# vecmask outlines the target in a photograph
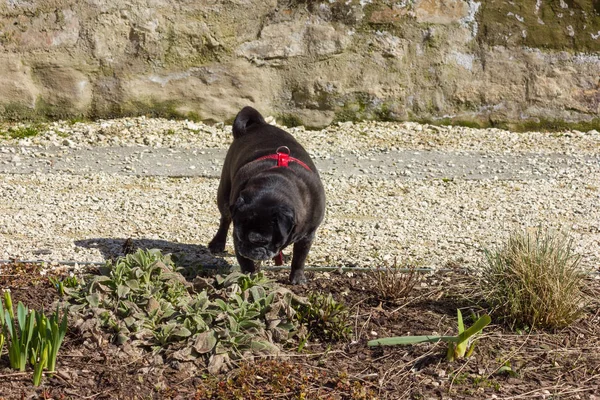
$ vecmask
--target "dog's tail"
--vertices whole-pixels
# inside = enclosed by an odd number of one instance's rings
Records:
[[[254,125],[266,124],[266,122],[260,113],[256,110],[250,106],[246,106],[238,113],[234,121],[233,126],[233,134],[234,138],[240,137],[246,134],[248,129]]]

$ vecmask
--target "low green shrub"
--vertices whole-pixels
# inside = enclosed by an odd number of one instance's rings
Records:
[[[296,320],[307,329],[307,337],[316,337],[328,341],[338,341],[347,339],[350,335],[352,331],[350,322],[348,309],[342,304],[335,301],[331,294],[326,295],[314,292],[309,294],[307,302],[296,307]]]
[[[70,309],[86,319],[95,319],[101,327],[110,332],[117,343],[128,341],[134,346],[165,354],[168,359],[183,361],[205,360],[211,372],[217,372],[233,359],[239,359],[249,355],[277,354],[280,350],[275,343],[284,343],[295,334],[297,326],[293,304],[300,301],[291,291],[277,286],[261,274],[250,276],[235,272],[223,277],[219,275],[207,278],[197,277],[191,282],[187,281],[168,255],[163,255],[157,250],[139,250],[99,269],[101,273],[74,290],[65,288],[73,305]]]

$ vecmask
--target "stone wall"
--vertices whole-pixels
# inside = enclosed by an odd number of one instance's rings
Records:
[[[104,117],[143,114],[187,117],[213,121],[230,120],[242,106],[250,104],[289,123],[322,126],[337,120],[379,119],[388,120],[418,119],[423,120],[449,119],[487,123],[514,122],[533,119],[578,121],[595,119],[600,115],[600,0],[524,0],[512,2],[497,0],[476,1],[470,0],[170,0],[4,0],[0,8],[0,117],[17,119],[43,117],[64,118],[73,116]]]

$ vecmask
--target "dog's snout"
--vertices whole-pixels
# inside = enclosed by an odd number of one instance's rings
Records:
[[[248,235],[248,239],[252,244],[257,245],[265,245],[269,243],[270,241],[270,237],[261,234],[256,232],[250,232]]]

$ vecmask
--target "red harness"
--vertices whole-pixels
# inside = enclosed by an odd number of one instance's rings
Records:
[[[276,154],[267,155],[262,157],[257,158],[257,159],[253,161],[260,161],[268,159],[272,159],[277,160],[277,165],[272,168],[283,167],[287,168],[290,162],[294,162],[300,165],[307,170],[311,171],[310,167],[302,161],[290,156],[290,149],[286,146],[281,146],[276,150]]]
[[[290,162],[294,162],[300,165],[307,170],[311,171],[310,167],[302,161],[290,156],[290,149],[286,146],[281,146],[276,150],[276,154],[273,154],[260,157],[253,161],[260,161],[268,159],[272,159],[277,161],[277,165],[271,168],[276,168],[280,167],[287,168]],[[283,265],[283,255],[281,251],[273,259],[275,265],[279,266]]]

